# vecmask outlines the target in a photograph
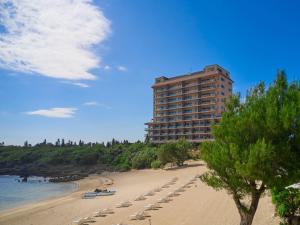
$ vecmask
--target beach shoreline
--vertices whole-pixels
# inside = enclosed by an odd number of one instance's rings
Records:
[[[16,225],[20,224],[25,225],[51,225],[72,224],[73,221],[81,217],[91,216],[94,212],[102,208],[112,208],[115,213],[106,217],[95,219],[94,225],[103,224],[114,224],[122,222],[128,224],[145,225],[149,224],[149,220],[133,221],[129,221],[129,216],[142,209],[146,204],[153,203],[159,198],[163,197],[172,191],[185,183],[193,177],[206,171],[206,167],[199,162],[190,162],[188,167],[180,169],[164,170],[134,170],[127,172],[107,172],[100,175],[93,175],[78,181],[79,185],[79,189],[62,197],[51,199],[37,203],[30,204],[17,209],[12,209],[4,212],[0,212],[0,224],[5,225]],[[238,224],[239,216],[232,199],[224,190],[218,192],[207,186],[198,179],[194,185],[167,204],[163,205],[161,209],[151,212],[151,218],[152,224],[159,225],[170,225],[175,223],[185,225],[205,225],[209,224],[220,225],[227,225]],[[265,196],[261,201],[256,215],[254,221],[253,225],[263,225],[267,224],[272,225],[278,224],[278,219],[274,217],[274,208],[269,196]],[[112,185],[106,186],[117,190],[116,194],[112,196],[98,197],[94,199],[81,199],[82,192],[92,191],[96,188],[102,188],[106,185],[103,184],[104,179],[109,179],[113,181]],[[164,184],[174,177],[178,177],[178,181],[172,186],[154,195],[149,197],[144,201],[132,201],[136,196],[147,193],[151,190]],[[130,201],[134,204],[130,207],[122,209],[116,208],[116,204],[124,201]]]

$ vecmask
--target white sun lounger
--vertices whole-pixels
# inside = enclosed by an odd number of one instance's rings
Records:
[[[80,218],[77,220],[73,221],[73,224],[80,225],[85,224],[83,223],[94,222],[95,221],[93,217],[86,217],[84,218]]]
[[[153,196],[155,193],[153,191],[149,191],[149,192],[144,195],[146,196]]]
[[[176,182],[178,179],[178,177],[175,177],[171,180],[174,182]]]
[[[114,213],[113,209],[109,208],[106,208],[102,210],[103,213],[108,214],[113,214]]]
[[[96,217],[104,217],[108,214],[105,213],[104,214],[102,210],[98,211],[97,211],[92,214]]]
[[[166,197],[158,199],[157,203],[167,203],[171,201],[172,199],[168,197]]]
[[[162,189],[158,187],[159,188],[156,188],[152,191],[157,192],[163,191],[162,190]]]
[[[80,225],[82,225],[84,222],[82,218],[80,218],[78,219],[73,221],[73,224]]]
[[[143,215],[139,213],[134,213],[136,214],[130,215],[129,219],[130,217],[130,220],[141,220],[145,219],[145,215],[144,217]]]
[[[145,196],[141,195],[139,196],[138,196],[133,200],[136,201],[141,201],[146,199]]]
[[[176,188],[175,193],[185,192],[183,191],[185,191],[184,188],[181,187],[177,189]]]
[[[179,196],[179,194],[175,192],[169,192],[167,195],[167,197],[174,197]]]
[[[114,213],[112,209],[106,208],[104,209],[102,209],[94,213],[94,216],[99,217],[103,217],[109,214],[113,214]]]
[[[156,203],[152,204],[149,204],[145,206],[145,210],[148,210],[146,211],[151,210],[158,210],[156,209],[161,208],[159,204],[160,203]]]
[[[128,207],[132,205],[132,203],[128,201],[124,201],[126,202],[123,202],[119,204],[116,205],[117,209],[118,208]]]

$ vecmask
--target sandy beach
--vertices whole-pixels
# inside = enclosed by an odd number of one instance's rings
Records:
[[[119,173],[105,173],[101,175],[90,176],[78,182],[80,186],[78,190],[66,196],[24,206],[20,208],[10,210],[0,213],[0,225],[71,225],[73,221],[81,217],[92,216],[94,212],[100,209],[109,208],[113,209],[114,213],[104,217],[96,217],[94,222],[89,224],[100,225],[109,225],[121,223],[137,225],[175,225],[230,225],[239,224],[239,217],[238,212],[231,197],[224,191],[217,192],[198,180],[178,196],[172,198],[171,202],[160,204],[162,206],[158,210],[148,211],[151,216],[143,220],[130,220],[129,216],[144,209],[147,204],[154,203],[160,198],[165,197],[168,193],[173,191],[185,184],[196,175],[203,173],[206,169],[204,165],[200,162],[191,162],[188,167],[179,169],[163,170],[134,170],[129,172]],[[265,195],[261,200],[253,224],[256,225],[279,225],[278,218],[274,218],[274,208],[269,195]],[[114,183],[107,188],[117,189],[117,193],[112,196],[99,197],[92,199],[82,199],[81,194],[86,191],[92,191],[96,188],[100,188],[110,181]],[[178,179],[175,183],[167,188],[163,188],[161,192],[156,192],[154,196],[148,196],[144,201],[133,201],[136,196],[145,194],[150,191],[165,184],[176,176]],[[133,205],[126,208],[116,208],[116,205],[123,201],[130,201]]]

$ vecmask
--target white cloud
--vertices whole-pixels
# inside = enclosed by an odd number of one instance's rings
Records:
[[[97,77],[88,71],[99,66],[101,59],[92,52],[91,47],[104,41],[108,36],[110,32],[110,21],[103,15],[102,11],[93,4],[92,0],[0,0],[0,24],[5,28],[5,32],[0,35],[0,67],[11,70],[29,73],[36,73],[47,77],[75,80],[85,79],[92,80]]]
[[[99,104],[100,103],[93,101],[89,101],[91,102],[85,102],[84,105],[87,106],[98,106]]]
[[[107,109],[112,109],[112,107],[105,104],[99,103],[95,101],[91,101],[89,102],[85,102],[84,105],[87,106],[96,106],[101,107]]]
[[[105,65],[104,68],[104,70],[110,70],[112,68],[108,65]]]
[[[78,108],[52,108],[48,109],[41,109],[39,110],[26,112],[27,115],[35,115],[47,117],[56,118],[72,118],[75,113],[77,109]]]
[[[73,82],[70,84],[81,87],[82,88],[86,88],[91,87],[89,85],[81,82]]]
[[[79,82],[74,82],[64,81],[61,83],[69,84],[83,88],[88,88],[91,86],[85,83]]]
[[[127,70],[127,68],[123,66],[117,66],[117,70],[122,72],[126,72]]]

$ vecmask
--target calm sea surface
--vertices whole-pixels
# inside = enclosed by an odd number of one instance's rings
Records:
[[[25,204],[32,203],[47,199],[49,198],[63,195],[76,189],[77,185],[73,183],[51,183],[46,181],[42,178],[38,177],[29,177],[27,182],[19,182],[20,178],[17,176],[4,176],[0,175],[0,211],[21,206]]]

